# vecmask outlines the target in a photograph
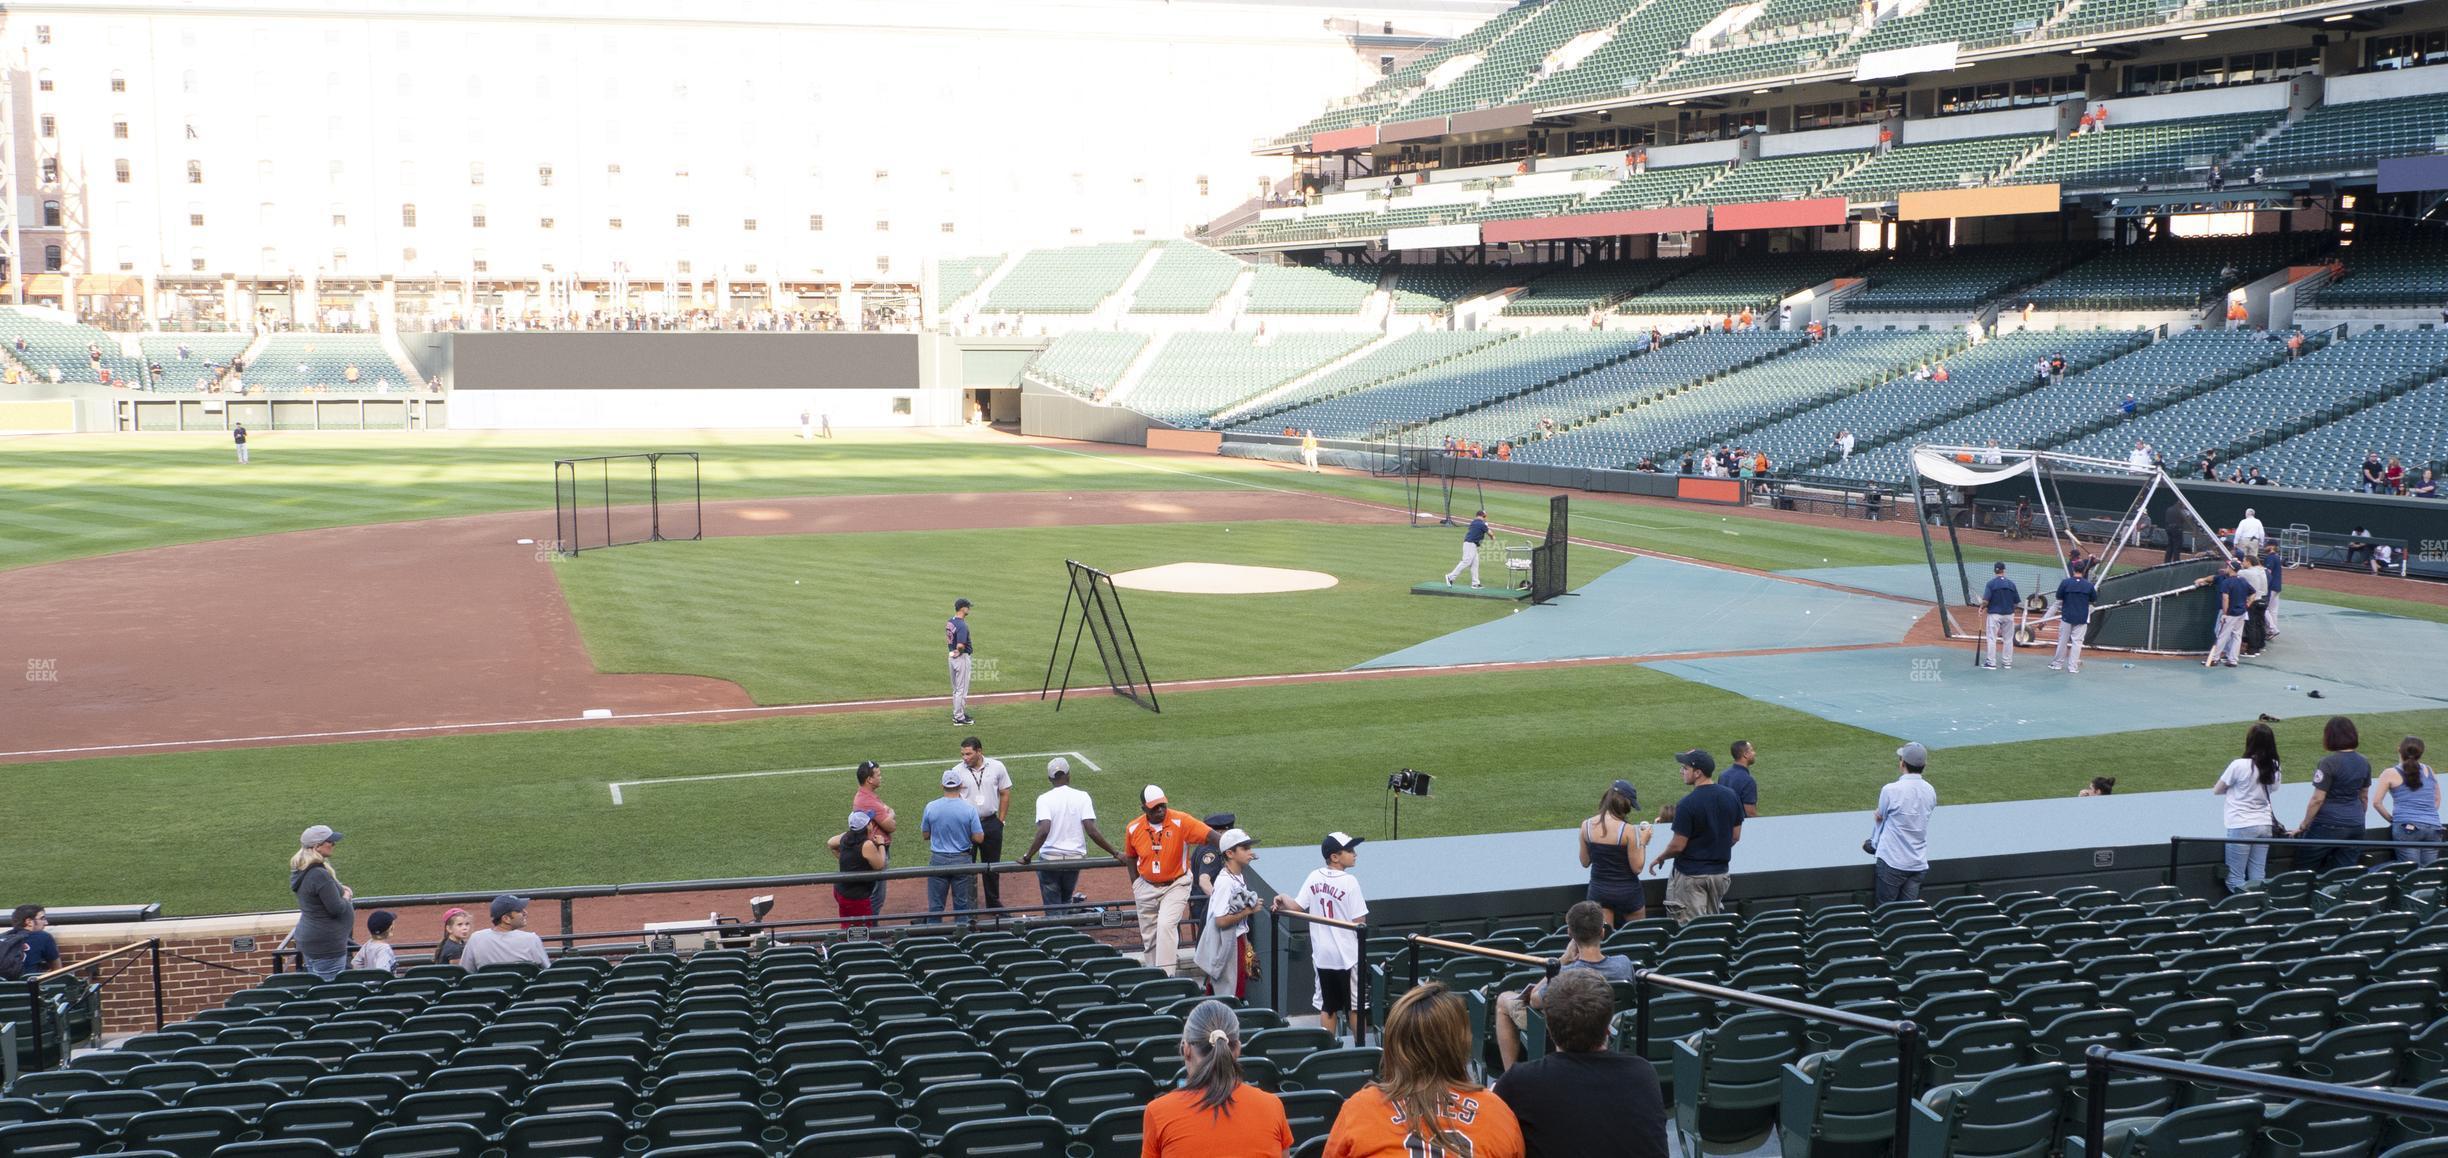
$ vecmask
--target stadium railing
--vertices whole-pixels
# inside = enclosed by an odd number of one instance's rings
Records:
[[[2213,845],[2222,848],[2231,845],[2256,845],[2287,848],[2311,848],[2315,849],[2349,846],[2361,851],[2430,850],[2448,855],[2448,841],[2431,842],[2394,840],[2384,835],[2376,838],[2367,835],[2358,837],[2314,839],[2295,837],[2217,837],[2171,836],[2165,884],[2178,886],[2180,869],[2185,865],[2181,854],[2186,845]],[[2194,861],[2199,868],[2220,868],[2221,860]]]
[[[444,905],[483,905],[506,893],[534,902],[559,901],[561,921],[559,933],[546,935],[547,940],[561,940],[566,951],[576,940],[590,935],[575,930],[575,904],[577,900],[679,893],[720,892],[919,879],[942,876],[978,876],[1042,872],[1045,864],[1020,865],[1012,861],[986,864],[916,866],[855,873],[831,872],[759,877],[723,878],[516,890],[414,894],[355,898],[356,907],[363,910]],[[1107,856],[1061,862],[1062,871],[1127,867],[1125,862]],[[970,910],[974,913],[998,913],[1022,911],[1016,909]]]
[[[1277,909],[1269,906],[1271,944],[1280,947],[1284,945],[1282,922],[1289,920],[1311,925],[1323,925],[1355,932],[1358,949],[1352,973],[1355,980],[1352,1015],[1355,1046],[1365,1045],[1370,1015],[1369,999],[1367,927],[1361,923],[1319,916],[1295,910]],[[1282,977],[1284,970],[1280,967],[1268,969],[1268,1005],[1279,1011],[1283,1011]]]
[[[2263,1097],[2315,1102],[2385,1117],[2412,1118],[2448,1125],[2448,1102],[2387,1090],[2332,1084],[2269,1073],[2224,1068],[2115,1051],[2103,1045],[2094,1045],[2085,1050],[2085,1074],[2088,1092],[2084,1129],[2084,1155],[2101,1155],[2109,1111],[2110,1079],[2114,1072],[2151,1075]]]
[[[1920,1070],[1923,1033],[1911,1019],[1891,1020],[1672,976],[1644,968],[1634,970],[1634,987],[1640,997],[1635,1022],[1635,1056],[1649,1056],[1652,1005],[1648,995],[1652,987],[1692,994],[1722,1003],[1738,1005],[1893,1037],[1897,1043],[1898,1061],[1894,1135],[1890,1151],[1897,1156],[1905,1155],[1916,1097],[1914,1077]]]
[[[59,1036],[58,1060],[64,1060],[70,1043],[71,1005],[87,1003],[96,1023],[102,991],[135,964],[134,954],[149,953],[151,990],[156,1030],[167,1025],[167,1007],[163,973],[163,950],[161,938],[151,938],[123,945],[87,959],[22,978],[30,1024],[31,1053],[27,1070],[48,1069],[45,1057],[46,1027],[56,1020]],[[59,997],[55,1007],[45,999],[45,985],[56,980],[71,979],[89,972],[93,974],[82,991],[71,990]],[[124,961],[106,977],[100,976],[100,966],[116,961]]]

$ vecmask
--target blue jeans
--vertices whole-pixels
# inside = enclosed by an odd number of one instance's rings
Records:
[[[1917,900],[1920,894],[1920,884],[1927,870],[1906,871],[1894,868],[1882,860],[1876,862],[1875,902],[1880,904],[1900,900]]]
[[[2442,839],[2443,827],[2439,825],[2397,823],[2390,826],[2391,839],[2399,841],[2438,842]],[[2394,853],[2394,860],[2411,862],[2419,866],[2430,865],[2440,853],[2435,849],[2398,848]]]
[[[2299,851],[2296,867],[2308,869],[2317,874],[2333,868],[2353,866],[2359,863],[2361,850],[2352,842],[2315,848],[2307,847]],[[2363,833],[2359,825],[2316,822],[2298,835],[2304,839],[2313,839],[2355,842],[2362,839]]]
[[[301,955],[301,969],[323,981],[331,981],[347,968],[349,958],[345,950],[342,954],[326,958]]]
[[[921,923],[942,923],[936,915],[945,911],[947,896],[954,912],[967,912],[976,909],[976,882],[974,876],[932,876],[927,878],[927,917]],[[974,855],[968,852],[956,853],[930,852],[930,866],[966,865],[975,864]]]
[[[1080,869],[1058,869],[1049,867],[1040,869],[1037,875],[1040,891],[1041,904],[1050,909],[1069,905],[1081,874]],[[1041,863],[1052,865],[1061,863],[1060,859],[1049,859]]]
[[[2266,880],[2266,866],[2270,845],[2232,844],[2225,846],[2226,886],[2230,893],[2243,891],[2248,885]],[[2271,835],[2271,825],[2258,824],[2226,828],[2226,836],[2233,837],[2265,838]]]

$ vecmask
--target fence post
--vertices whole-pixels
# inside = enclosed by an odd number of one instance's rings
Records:
[[[2166,884],[2173,886],[2178,884],[2179,861],[2183,837],[2171,837],[2169,843],[2169,853]]]
[[[1650,977],[1652,971],[1644,968],[1636,970],[1633,977],[1637,1004],[1635,1019],[1635,1056],[1647,1058],[1651,1028]]]
[[[2107,1111],[2106,1103],[2109,1090],[2109,1074],[2107,1062],[2111,1052],[2105,1045],[2092,1045],[2085,1050],[2088,1101],[2084,1125],[2087,1156],[2097,1156],[2103,1145]]]
[[[1282,972],[1287,957],[1283,950],[1282,919],[1281,911],[1270,904],[1268,910],[1269,952],[1269,968],[1267,972],[1269,1006],[1279,1014],[1283,1013],[1282,998]]]
[[[1408,965],[1410,986],[1416,988],[1420,983],[1420,968],[1419,947],[1415,935],[1407,939],[1408,957]]]
[[[574,935],[575,931],[574,912],[574,898],[565,896],[559,902],[560,910],[563,951],[566,955],[574,950]]]
[[[25,980],[28,1008],[33,1045],[31,1070],[38,1071],[47,1068],[43,1060],[44,1021],[40,992],[40,981],[30,974]]]
[[[149,939],[151,961],[153,1000],[157,1032],[166,1028],[166,1002],[164,984],[162,956],[162,941],[159,937]]]
[[[1358,947],[1353,974],[1356,991],[1353,996],[1354,1018],[1354,1047],[1366,1046],[1371,1009],[1370,996],[1373,988],[1369,979],[1366,937],[1356,937]]]
[[[1913,1087],[1921,1052],[1921,1035],[1916,1023],[1906,1020],[1898,1023],[1896,1030],[1898,1053],[1898,1069],[1894,1132],[1890,1152],[1898,1158],[1908,1154],[1908,1138],[1915,1096]]]

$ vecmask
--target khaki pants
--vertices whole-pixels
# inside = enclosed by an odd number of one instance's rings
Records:
[[[1730,890],[1731,874],[1723,874],[1695,876],[1676,871],[1669,879],[1665,899],[1666,907],[1679,924],[1697,917],[1723,912],[1723,901]]]
[[[1186,873],[1168,884],[1159,885],[1134,876],[1133,893],[1142,940],[1144,964],[1161,969],[1169,976],[1175,974],[1179,962],[1180,928],[1188,909],[1192,881]]]

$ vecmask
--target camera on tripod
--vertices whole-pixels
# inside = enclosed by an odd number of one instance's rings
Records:
[[[1387,789],[1393,793],[1422,797],[1429,796],[1433,778],[1431,774],[1404,768],[1390,775],[1387,784]]]

